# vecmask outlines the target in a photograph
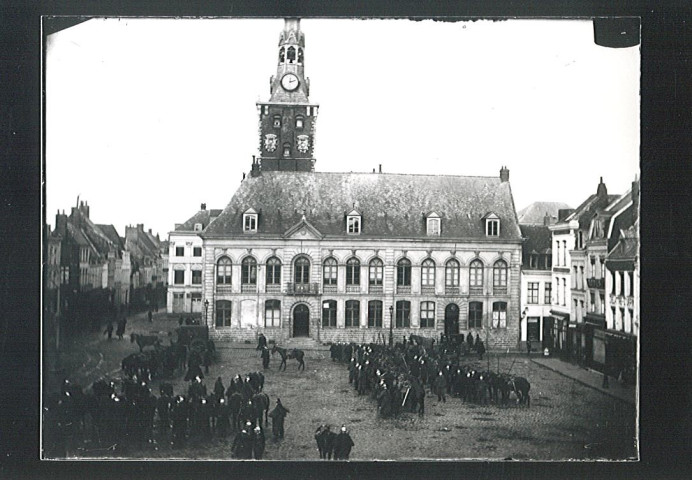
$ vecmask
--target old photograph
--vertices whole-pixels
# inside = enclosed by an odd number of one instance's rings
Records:
[[[43,255],[40,452],[42,460],[398,461],[441,460],[633,462],[639,460],[640,195],[640,51],[638,18],[577,18],[251,18],[43,17]]]

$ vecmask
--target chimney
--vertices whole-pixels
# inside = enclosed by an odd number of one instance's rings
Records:
[[[148,233],[151,234],[152,234],[152,229],[148,229]]]
[[[599,198],[603,198],[607,197],[607,190],[606,186],[603,182],[603,178],[601,176],[600,178],[600,182],[597,189],[597,195]]]
[[[379,164],[379,173],[382,173],[382,164]]]
[[[61,214],[59,210],[56,216],[55,224],[56,226],[54,231],[62,236],[64,236],[65,235],[67,223],[67,217],[64,213],[64,210],[62,214]]]
[[[242,180],[245,180],[246,176],[246,174],[244,171],[243,174]]]
[[[565,220],[568,216],[574,212],[574,209],[559,209],[558,212],[558,219],[556,219],[560,222]]]
[[[253,159],[252,166],[250,174],[251,177],[256,177],[260,176],[261,171],[260,166],[260,162],[256,159],[254,155],[253,154]]]
[[[204,210],[202,211],[206,210],[206,203],[202,203],[200,207],[200,210]]]
[[[503,166],[500,171],[500,178],[502,183],[510,181],[509,180],[509,170],[505,167],[507,166]]]
[[[144,232],[143,224],[137,224],[137,230],[143,232]]]
[[[543,225],[545,226],[549,226],[554,224],[555,222],[555,217],[552,216],[547,213],[549,212],[546,212],[543,221]]]

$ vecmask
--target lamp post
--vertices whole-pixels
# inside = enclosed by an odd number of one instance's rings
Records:
[[[209,324],[208,323],[208,314],[209,300],[207,299],[206,298],[204,303],[205,311],[205,325]]]
[[[391,304],[389,308],[390,317],[389,346],[392,347],[393,345],[393,314],[394,308]]]

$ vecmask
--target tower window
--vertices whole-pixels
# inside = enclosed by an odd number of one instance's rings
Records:
[[[280,128],[281,126],[281,118],[279,115],[275,115],[273,118],[273,124],[274,128]]]
[[[284,47],[281,47],[279,51],[279,63],[284,63],[285,59],[285,51]]]
[[[283,146],[283,156],[286,157],[290,157],[291,155],[291,147],[289,143],[285,143]]]
[[[300,48],[298,50],[298,57],[297,62],[300,64],[304,63],[303,62],[303,50],[304,49]]]
[[[287,49],[287,57],[288,63],[294,63],[296,59],[296,51],[295,47],[292,46]]]
[[[302,129],[304,124],[304,120],[302,116],[297,116],[295,122],[297,130],[298,129]]]

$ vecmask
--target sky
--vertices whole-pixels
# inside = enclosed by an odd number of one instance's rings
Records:
[[[301,19],[301,29],[306,36],[305,71],[310,80],[310,101],[320,104],[315,143],[316,172],[370,172],[381,164],[384,173],[498,176],[502,165],[510,169],[510,181],[517,212],[534,201],[565,202],[574,208],[595,191],[602,176],[610,194],[626,193],[639,170],[640,46],[616,49],[597,46],[594,42],[591,20],[537,19],[450,22],[360,19]],[[283,19],[200,19],[98,18],[49,35],[46,47],[45,202],[47,223],[54,225],[57,210],[68,213],[78,200],[88,202],[93,222],[114,225],[122,237],[127,225],[142,224],[165,239],[173,227],[194,215],[205,202],[208,208],[224,208],[232,198],[259,147],[257,101],[269,100],[269,78],[275,74]]]

